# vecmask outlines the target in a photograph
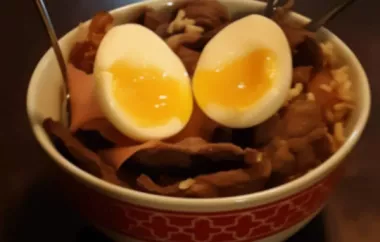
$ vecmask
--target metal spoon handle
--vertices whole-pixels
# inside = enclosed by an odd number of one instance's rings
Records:
[[[321,27],[325,25],[326,23],[334,18],[341,12],[350,5],[356,1],[357,0],[348,0],[344,2],[335,7],[329,11],[319,18],[315,19],[317,20],[312,20],[309,24],[305,26],[305,30],[306,29],[310,31],[315,32]]]
[[[274,4],[275,0],[267,0],[267,4],[264,10],[264,16],[268,17],[272,17],[274,10]]]
[[[66,90],[67,92],[67,71],[65,61],[63,57],[63,55],[59,45],[56,33],[47,9],[45,4],[43,0],[36,0],[36,4],[39,10],[46,29],[50,38],[52,46],[56,56],[60,68],[62,73],[65,85]]]
[[[63,92],[61,114],[61,119],[67,127],[70,123],[71,118],[70,107],[70,97],[68,85],[68,80],[66,64],[60,47],[59,45],[57,36],[46,6],[43,0],[36,0],[35,2],[45,26],[45,27],[50,38],[51,43],[57,59],[58,63],[63,79]]]
[[[267,4],[264,10],[264,16],[269,17],[267,18],[272,18],[277,8],[283,7],[291,2],[291,0],[267,0]]]

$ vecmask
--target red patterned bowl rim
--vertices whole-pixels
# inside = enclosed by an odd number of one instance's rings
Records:
[[[55,148],[42,126],[41,117],[35,114],[34,110],[38,106],[36,101],[39,94],[38,83],[44,75],[44,71],[47,65],[55,58],[52,50],[50,49],[39,62],[31,78],[27,94],[27,110],[32,129],[37,139],[45,151],[52,157],[55,162],[66,171],[89,186],[123,199],[133,200],[138,204],[143,204],[147,202],[158,204],[157,207],[168,206],[182,207],[186,210],[204,210],[213,207],[217,210],[229,210],[222,207],[227,206],[238,206],[249,203],[264,204],[289,195],[304,189],[332,172],[352,149],[357,142],[363,131],[369,116],[370,106],[370,91],[367,76],[361,64],[355,55],[344,42],[335,35],[326,29],[322,29],[319,31],[343,53],[358,77],[359,88],[357,88],[358,106],[357,119],[351,132],[348,136],[346,141],[338,151],[326,161],[318,167],[299,178],[286,184],[273,188],[252,194],[223,198],[196,199],[182,198],[176,198],[150,194],[125,188],[109,183],[91,175],[77,167],[61,155]],[[112,14],[120,14],[129,10],[153,4],[160,2],[165,5],[172,2],[171,0],[150,0],[128,5],[111,11]],[[250,5],[254,8],[262,8],[265,3],[249,0],[218,0],[227,5],[232,5],[238,2],[245,6]],[[293,14],[293,17],[302,22],[306,23],[309,19],[299,14]],[[74,34],[72,30],[59,41],[63,42],[68,38]]]
[[[152,222],[153,217],[162,219],[165,223],[169,221],[171,227],[180,227],[179,233],[184,232],[182,228],[193,229],[196,221],[208,222],[209,227],[213,220],[224,221],[223,224],[216,225],[219,231],[213,235],[226,236],[231,236],[231,226],[238,226],[237,221],[239,217],[254,217],[259,220],[255,222],[256,228],[261,228],[260,233],[252,232],[253,227],[243,235],[238,235],[240,242],[257,240],[277,234],[297,224],[310,218],[320,210],[326,202],[327,198],[343,173],[342,165],[339,167],[327,177],[319,181],[315,184],[302,191],[283,199],[268,204],[230,211],[216,212],[191,212],[175,211],[154,209],[117,200],[106,196],[84,186],[76,184],[70,178],[68,183],[63,183],[70,189],[79,192],[80,196],[74,196],[83,207],[79,207],[82,215],[94,223],[101,227],[121,234],[132,238],[141,239],[144,241],[166,241],[161,238],[158,240],[153,239],[156,233],[151,231],[161,231],[165,228],[153,226],[152,230],[148,228]],[[135,234],[137,228],[144,228],[149,230],[152,236],[145,237],[146,234],[142,232]],[[170,222],[171,219],[186,219],[185,223],[176,224],[175,222]],[[192,233],[186,232],[184,235],[193,237]],[[226,223],[225,219],[230,220],[235,220],[231,223]],[[232,231],[236,239],[236,234],[239,231]],[[219,241],[215,238],[208,241]],[[177,241],[172,238],[167,241]],[[265,223],[259,226],[260,221]],[[92,211],[97,211],[96,216]],[[119,214],[121,214],[122,220],[120,220]],[[236,240],[227,239],[229,241],[234,241]],[[109,210],[110,206],[114,209]]]
[[[255,205],[245,208],[232,210],[211,212],[192,212],[180,211],[181,215],[213,215],[211,214],[226,215],[240,213],[250,211],[253,209],[260,209],[272,206],[285,201],[290,200],[310,191],[322,185],[330,189],[338,182],[340,177],[343,175],[344,167],[339,165],[335,170],[326,177],[318,181],[314,184],[308,187],[289,196],[267,203],[256,206]],[[77,182],[73,183],[72,181],[68,183],[70,183],[72,187],[83,195],[92,199],[96,198],[100,198],[104,201],[111,204],[115,204],[119,205],[123,207],[129,207],[138,209],[143,210],[148,210],[152,212],[163,212],[167,214],[178,214],[179,211],[171,210],[166,210],[153,208],[141,205],[134,204],[129,202],[119,200],[100,193]]]

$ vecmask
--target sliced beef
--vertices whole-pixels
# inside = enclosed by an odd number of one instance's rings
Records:
[[[201,38],[201,34],[196,32],[191,32],[187,33],[182,33],[171,36],[166,40],[166,42],[172,50],[176,52],[180,46],[191,43],[195,43],[197,41]]]
[[[86,40],[76,43],[70,53],[69,57],[69,61],[77,68],[89,74],[93,72],[93,67],[97,50],[103,38],[107,32],[112,26],[114,21],[112,16],[107,12],[102,11],[96,14],[92,19],[89,28]]]
[[[84,41],[75,43],[70,53],[69,58],[69,62],[74,65],[77,69],[81,70],[88,74],[92,73],[93,71],[95,58],[97,50],[97,49],[98,48],[89,41],[88,40]]]
[[[319,156],[317,155],[317,151],[314,147],[314,143],[319,141],[323,139],[327,134],[327,128],[317,128],[307,135],[302,137],[289,139],[287,140],[279,138],[275,138],[265,149],[265,153],[271,160],[273,168],[273,172],[281,175],[283,179],[284,179],[295,174],[299,174],[304,173],[318,165],[320,162]]]
[[[255,127],[254,132],[253,141],[253,145],[261,147],[266,145],[277,135],[279,131],[278,131],[280,123],[280,115],[276,114],[270,118],[266,121],[259,125]]]
[[[108,120],[104,118],[99,118],[101,119],[94,119],[84,124],[80,129],[81,131],[97,133],[104,139],[115,146],[128,146],[135,145],[138,143],[137,142],[119,132]],[[87,137],[88,140],[91,137]]]
[[[213,136],[212,134],[211,142],[214,143],[232,143],[233,137],[233,129],[225,127],[217,127],[214,131]]]
[[[127,185],[120,181],[116,175],[116,170],[110,166],[104,163],[98,155],[90,150],[72,136],[71,132],[60,123],[54,121],[50,119],[46,119],[43,124],[43,126],[47,133],[60,141],[63,147],[67,149],[71,156],[69,158],[73,162],[82,169],[95,176],[103,179],[109,182],[120,185],[126,186]]]
[[[155,194],[171,196],[181,196],[182,191],[179,187],[179,183],[176,183],[171,185],[165,186],[161,186],[157,184],[148,176],[143,174],[137,178],[137,186],[143,191]]]
[[[320,46],[317,41],[313,38],[309,36],[307,36],[304,40],[296,45],[293,58],[293,66],[297,67],[302,66],[313,66],[313,68],[317,71],[318,71],[322,70],[323,66],[324,59],[323,52]]]
[[[79,130],[73,134],[75,138],[76,138],[86,147],[92,151],[96,152],[100,150],[107,149],[114,147],[114,143],[103,137],[98,131],[94,130]]]
[[[70,128],[73,133],[82,127],[88,122],[95,119],[103,118],[104,116],[99,106],[95,96],[95,81],[92,75],[87,74],[79,69],[75,68],[72,64],[68,64],[67,69],[68,79],[68,83],[70,94],[71,120],[71,124]]]
[[[323,70],[319,72],[318,72],[315,76],[310,82],[308,86],[308,91],[314,94],[317,103],[320,104],[324,111],[325,110],[332,110],[333,106],[339,102],[338,96],[332,88],[331,85],[332,84],[334,80],[329,70]]]
[[[311,66],[300,66],[293,69],[293,84],[300,83],[306,85],[310,82],[312,77],[313,67]]]
[[[201,37],[201,34],[196,32],[191,32],[187,33],[182,33],[174,35],[168,38],[166,41],[169,46],[178,56],[182,61],[191,77],[194,73],[197,66],[198,61],[200,57],[200,52],[194,50],[187,47],[186,48],[186,44],[189,44],[197,42]]]
[[[316,143],[325,138],[327,134],[327,129],[322,116],[320,105],[314,101],[303,100],[299,99],[294,101],[286,107],[283,114],[275,125],[274,131],[271,135],[273,138],[269,144],[264,149],[266,155],[271,160],[273,168],[273,172],[277,174],[277,178],[288,179],[289,176],[306,172],[320,163],[321,156],[317,155],[318,150],[314,147]]]
[[[197,41],[193,43],[187,43],[186,46],[190,48],[198,51],[202,51],[207,44],[212,38],[229,24],[231,23],[229,22],[227,22],[213,29],[209,30],[202,34],[198,41]]]
[[[192,0],[183,8],[186,14],[186,18],[193,19],[196,21],[196,25],[203,27],[207,30],[211,30],[218,27],[223,24],[229,21],[229,16],[227,8],[218,1],[214,0],[210,0],[206,1],[202,0]]]
[[[138,178],[138,183],[141,189],[149,192],[164,195],[181,196],[202,198],[219,197],[232,196],[255,192],[261,190],[264,186],[271,173],[271,164],[268,159],[263,157],[259,158],[260,153],[250,149],[245,153],[245,161],[248,167],[244,169],[239,169],[217,172],[212,174],[200,175],[192,179],[190,179],[167,186],[160,186],[147,176],[143,175]],[[184,186],[182,184],[184,183],[189,183]]]
[[[222,143],[216,144],[208,143],[200,138],[187,138],[182,141],[174,144],[161,142],[162,141],[149,141],[143,144],[134,146],[109,149],[100,152],[101,157],[109,164],[118,169],[121,167],[124,162],[128,162],[129,158],[147,166],[156,167],[170,166],[179,167],[190,167],[192,162],[192,156],[196,155],[198,159],[204,157],[216,162],[220,160],[236,160],[245,154],[245,151],[239,147],[229,143]]]
[[[159,28],[158,27],[164,25],[162,24],[167,24],[170,22],[172,13],[165,11],[158,11],[151,9],[147,9],[147,10],[144,15],[144,20],[143,25],[148,28],[152,30],[153,31],[155,31]]]
[[[289,20],[289,14],[294,4],[294,1],[289,1],[286,5],[277,8],[272,18],[282,29],[284,32],[288,40],[290,46],[294,51],[298,45],[302,43],[308,38],[314,38],[315,34],[311,32],[304,29],[302,25],[296,23]]]
[[[288,175],[292,174],[296,169],[296,159],[294,155],[290,150],[288,143],[286,141],[279,138],[276,138],[272,140],[272,141],[269,145],[265,147],[264,152],[266,156],[270,158],[273,170],[273,172],[278,173],[285,176]]]
[[[156,28],[155,33],[159,36],[164,39],[168,38],[171,35],[167,32],[168,26],[169,28],[169,23],[164,23],[160,25]]]
[[[187,70],[187,71],[191,77],[194,73],[196,69],[197,65],[199,59],[201,54],[198,52],[184,46],[180,46],[177,50],[176,53],[180,59],[181,59]]]
[[[103,38],[108,31],[113,25],[114,20],[111,14],[107,12],[103,11],[98,13],[93,17],[89,27],[88,38],[88,39],[94,46],[98,47],[100,44]]]
[[[98,140],[103,138],[107,141],[117,145],[132,145],[137,143],[120,133],[105,117],[99,106],[95,96],[95,82],[94,77],[78,69],[71,64],[68,64],[67,68],[68,78],[68,83],[70,91],[70,100],[71,116],[70,129],[72,133],[76,133],[79,130],[91,132],[92,137],[96,136]],[[89,139],[91,137],[86,137],[85,139]],[[95,132],[99,134],[94,134]]]
[[[196,102],[194,102],[193,107],[193,112],[189,121],[186,126],[180,133],[169,139],[167,141],[171,143],[177,143],[187,138],[192,137],[197,137],[201,138],[206,141],[210,142],[214,134],[215,129],[220,126],[217,123],[209,118],[203,113],[199,107]]]
[[[289,24],[283,23],[278,23],[285,34],[288,40],[290,46],[293,50],[298,51],[298,46],[306,41],[308,38],[313,39],[315,38],[315,34],[306,30],[301,26],[302,27],[296,27]]]
[[[307,101],[297,100],[287,107],[284,115],[282,121],[283,128],[281,136],[287,138],[300,137],[305,136],[315,129],[324,125],[323,122],[322,115],[320,107],[316,102],[312,101]]]

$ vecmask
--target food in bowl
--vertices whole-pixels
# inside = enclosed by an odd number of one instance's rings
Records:
[[[71,97],[71,114],[70,127],[65,127],[59,122],[47,118],[44,122],[44,127],[54,140],[57,147],[66,158],[84,170],[111,183],[144,192],[168,196],[197,198],[224,197],[252,193],[280,185],[300,177],[329,158],[345,142],[344,131],[345,121],[355,107],[355,100],[352,94],[348,68],[337,61],[332,43],[315,43],[314,34],[286,20],[290,5],[278,9],[271,20],[257,14],[249,14],[245,16],[229,16],[227,9],[217,1],[203,1],[197,0],[188,2],[168,11],[156,11],[152,9],[141,9],[141,15],[130,23],[113,27],[113,17],[105,12],[98,13],[92,20],[84,40],[79,40],[72,48],[68,65],[69,88]],[[310,42],[317,48],[307,47]]]

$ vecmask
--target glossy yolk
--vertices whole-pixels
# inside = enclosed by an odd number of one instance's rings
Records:
[[[213,70],[202,69],[202,67],[197,70],[193,79],[193,88],[194,94],[197,99],[199,105],[204,107],[210,104],[217,104],[227,108],[245,108],[253,104],[266,94],[272,86],[273,82],[276,77],[276,63],[277,61],[275,53],[267,49],[259,49],[252,52],[247,55],[243,56]]]
[[[169,76],[163,71],[157,68],[151,67],[136,67],[125,62],[121,61],[116,61],[109,70],[113,75],[113,81],[112,90],[115,98],[119,105],[126,114],[133,119],[134,122],[141,127],[154,127],[167,124],[173,118],[179,118],[183,123],[187,120],[191,114],[190,105],[185,105],[191,102],[191,93],[186,86],[179,81]]]

